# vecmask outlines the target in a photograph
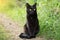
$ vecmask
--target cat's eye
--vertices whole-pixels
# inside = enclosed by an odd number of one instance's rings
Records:
[[[35,9],[34,10],[35,12]]]
[[[30,11],[32,10],[31,8]]]

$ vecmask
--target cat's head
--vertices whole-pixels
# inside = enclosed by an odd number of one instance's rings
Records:
[[[36,3],[33,5],[29,5],[27,2],[26,5],[27,14],[30,14],[31,15],[36,13]]]

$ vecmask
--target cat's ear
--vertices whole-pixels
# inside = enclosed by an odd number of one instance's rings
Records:
[[[26,3],[26,6],[29,7],[30,7],[29,3]]]
[[[33,6],[34,7],[36,7],[36,3],[37,4],[36,2]]]

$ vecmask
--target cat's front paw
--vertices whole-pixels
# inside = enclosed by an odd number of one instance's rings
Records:
[[[24,33],[22,33],[18,36],[23,39],[23,38],[27,39],[31,39],[32,38],[28,35]]]
[[[31,36],[27,34],[23,33],[22,33],[18,36],[23,39],[23,38],[28,39],[35,38],[35,36]]]

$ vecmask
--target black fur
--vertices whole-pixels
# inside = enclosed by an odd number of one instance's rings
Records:
[[[30,38],[35,38],[37,34],[39,31],[39,24],[38,20],[37,15],[36,2],[35,4],[31,6],[27,3],[26,3],[27,15],[27,22],[24,27],[24,32],[26,33],[21,33],[19,37],[21,38],[32,39]]]

